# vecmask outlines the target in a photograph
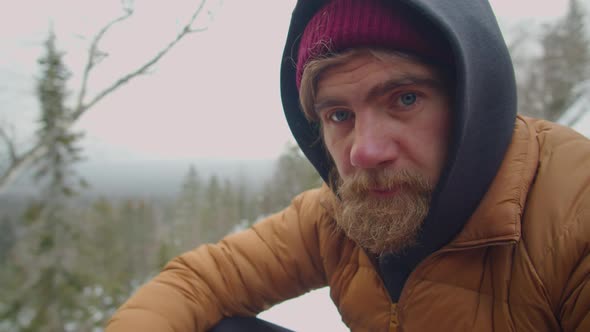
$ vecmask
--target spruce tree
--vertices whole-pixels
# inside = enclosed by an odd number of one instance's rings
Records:
[[[542,39],[542,44],[544,51],[544,56],[541,63],[546,75],[545,79],[546,85],[546,97],[547,117],[552,120],[557,120],[562,113],[569,107],[574,100],[574,87],[587,77],[589,62],[588,39],[585,28],[585,14],[577,0],[570,0],[568,12],[566,16],[556,24],[555,28],[549,29]]]
[[[529,67],[527,78],[519,86],[519,110],[527,115],[540,116],[553,121],[558,120],[577,98],[576,91],[576,86],[590,77],[590,41],[587,24],[588,16],[579,0],[570,0],[567,14],[556,22],[545,27],[540,39],[542,54],[538,59],[531,59],[532,63]]]
[[[200,177],[194,165],[191,165],[184,178],[179,195],[176,202],[174,224],[173,223],[172,235],[174,238],[172,242],[175,246],[177,252],[191,249],[204,241],[200,227],[200,214],[203,207],[203,190]]]
[[[278,159],[272,177],[267,183],[262,195],[261,210],[262,214],[268,214],[276,212],[286,207],[295,196],[308,189],[320,186],[322,181],[317,172],[303,154],[298,146],[290,144],[285,149]]]
[[[18,250],[13,250],[17,264],[16,269],[21,272],[21,289],[15,290],[16,296],[8,299],[7,312],[12,314],[3,317],[12,320],[16,331],[63,331],[68,323],[74,321],[74,313],[78,307],[78,296],[83,287],[84,282],[73,266],[76,259],[76,245],[74,241],[78,234],[77,226],[67,215],[67,202],[79,186],[78,180],[73,174],[72,165],[80,159],[80,151],[77,145],[81,135],[70,132],[69,125],[71,118],[71,111],[66,107],[67,91],[67,81],[70,75],[63,61],[63,54],[57,50],[55,34],[51,31],[45,45],[45,54],[39,60],[41,72],[36,88],[40,108],[39,125],[37,139],[44,142],[46,147],[40,157],[36,160],[38,188],[38,196],[29,206],[22,218],[24,233],[18,244]],[[26,320],[18,319],[24,315]]]

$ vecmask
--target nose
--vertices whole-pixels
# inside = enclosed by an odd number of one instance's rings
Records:
[[[355,120],[354,139],[350,153],[350,161],[353,167],[368,169],[383,167],[395,162],[399,155],[399,146],[396,139],[394,129],[387,126],[385,122],[377,117],[369,116],[357,116]]]

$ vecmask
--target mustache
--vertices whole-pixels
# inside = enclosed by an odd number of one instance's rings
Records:
[[[414,245],[423,222],[429,210],[429,206],[433,188],[425,176],[417,171],[402,169],[397,170],[389,169],[372,169],[364,170],[358,169],[354,174],[340,180],[340,184],[337,188],[338,197],[334,199],[335,220],[340,229],[360,246],[372,253],[398,253]],[[392,190],[394,194],[381,197],[370,192],[376,190]]]
[[[340,196],[345,197],[352,195],[362,195],[372,190],[399,190],[397,189],[411,190],[424,195],[431,195],[433,187],[425,177],[418,173],[405,169],[398,170],[388,169],[369,169],[367,170],[360,170],[349,177],[345,179],[339,178],[338,180],[337,191]]]

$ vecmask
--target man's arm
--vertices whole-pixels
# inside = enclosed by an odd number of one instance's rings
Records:
[[[287,209],[262,221],[246,231],[231,235],[214,245],[205,245],[176,258],[166,265],[162,272],[151,281],[142,287],[119,309],[107,326],[106,332],[131,331],[167,331],[181,332],[206,331],[225,316],[252,316],[283,300],[297,296],[311,289],[323,286],[326,282],[319,251],[319,239],[317,221],[322,213],[318,201],[318,189],[298,196]]]
[[[568,280],[562,294],[562,303],[560,307],[559,318],[562,330],[574,332],[590,331],[590,206],[575,218],[576,219],[565,233],[563,237],[565,241],[560,241],[561,245],[570,248],[568,257],[562,257],[561,261],[565,266],[569,261],[574,262],[575,267],[568,275]],[[570,271],[566,268],[562,269],[566,271]],[[562,268],[558,266],[557,269]],[[555,271],[558,273],[562,271]]]
[[[569,292],[564,304],[561,308],[560,321],[563,331],[579,332],[590,331],[590,257],[586,257],[579,267],[578,271],[575,271],[572,277],[576,279],[575,284],[569,285],[567,291]]]
[[[529,193],[529,200],[527,210],[529,216],[528,223],[523,232],[528,238],[528,246],[532,251],[534,264],[541,280],[551,308],[563,331],[571,332],[578,331],[590,331],[590,148],[590,140],[571,130],[542,120],[538,120],[533,123],[540,153],[533,193]]]

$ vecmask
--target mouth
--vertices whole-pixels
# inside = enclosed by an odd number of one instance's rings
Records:
[[[372,188],[367,192],[372,196],[378,198],[389,198],[394,196],[399,192],[399,188],[390,188],[392,189],[386,188]]]

